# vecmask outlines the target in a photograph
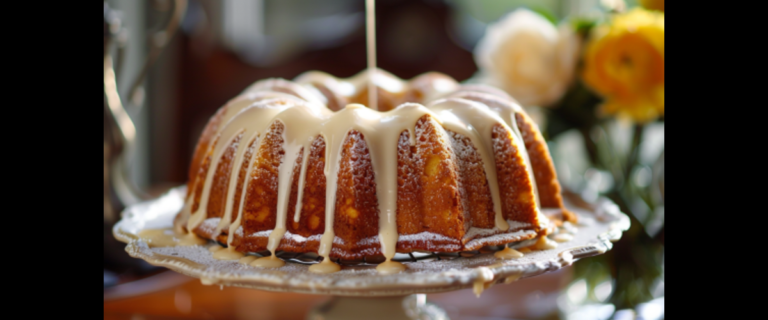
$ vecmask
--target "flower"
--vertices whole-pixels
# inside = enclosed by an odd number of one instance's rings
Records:
[[[607,9],[616,12],[621,12],[625,11],[626,7],[626,4],[624,0],[601,0],[601,5]]]
[[[480,69],[484,82],[498,87],[506,91],[524,106],[549,106],[558,100],[565,92],[573,78],[579,50],[579,41],[574,31],[566,23],[557,28],[542,16],[527,9],[518,9],[508,14],[497,22],[488,27],[484,36],[479,42],[474,52],[475,59]]]
[[[601,25],[593,29],[592,38],[585,53],[583,79],[587,85],[606,99],[600,109],[601,113],[608,115],[615,114],[622,118],[628,118],[640,123],[651,121],[664,114],[664,14],[636,8],[628,12],[614,16],[608,24]]]

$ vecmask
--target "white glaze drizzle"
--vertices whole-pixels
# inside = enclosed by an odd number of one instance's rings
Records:
[[[493,208],[495,215],[495,227],[505,232],[510,226],[503,217],[501,207],[501,200],[496,171],[495,159],[493,151],[492,129],[494,125],[499,124],[510,130],[504,121],[486,107],[476,102],[463,99],[450,98],[442,100],[438,100],[430,104],[430,108],[439,114],[445,128],[458,133],[470,139],[480,155],[482,160],[493,202]],[[515,145],[516,150],[522,149]],[[514,138],[511,143],[516,143]]]
[[[282,79],[272,78],[259,81],[246,88],[241,95],[247,96],[251,94],[256,94],[264,92],[268,92],[271,94],[286,94],[295,99],[299,99],[310,103],[323,105],[327,105],[327,99],[309,86],[300,85],[300,84]],[[284,92],[275,91],[280,90]]]
[[[192,230],[204,220],[213,176],[220,159],[235,137],[241,135],[231,168],[224,216],[216,229],[216,235],[224,228],[229,227],[227,244],[231,246],[236,232],[240,229],[248,183],[263,136],[275,121],[284,122],[283,139],[284,156],[279,168],[277,218],[275,229],[270,232],[268,248],[274,254],[285,233],[290,189],[297,157],[303,151],[299,174],[298,197],[293,220],[299,222],[308,160],[312,141],[321,135],[326,143],[324,172],[326,179],[325,229],[320,239],[319,253],[329,264],[335,235],[333,228],[338,176],[342,147],[351,129],[363,133],[375,173],[376,193],[379,205],[379,238],[382,253],[389,261],[394,255],[398,238],[396,222],[397,184],[397,146],[400,134],[408,130],[411,145],[415,145],[415,123],[424,115],[428,114],[444,128],[453,131],[469,138],[481,156],[494,206],[496,228],[504,231],[510,226],[503,218],[491,136],[492,127],[497,123],[514,133],[512,143],[530,168],[530,162],[514,117],[514,108],[507,114],[500,115],[483,103],[459,98],[440,99],[425,106],[415,103],[407,103],[387,112],[379,112],[358,104],[352,104],[334,113],[323,105],[319,94],[295,84],[290,86],[270,78],[267,82],[290,88],[295,95],[265,91],[271,88],[262,81],[251,86],[240,96],[231,100],[217,136],[221,137],[213,148],[213,157],[207,173],[199,208],[190,215],[187,227]],[[314,82],[330,83],[329,88],[341,88],[352,94],[362,88],[361,82],[370,74],[362,72],[348,81],[342,81],[320,72],[310,72],[299,77],[306,86]],[[238,176],[243,165],[247,166],[240,199],[234,199]],[[234,201],[240,200],[240,204],[235,221],[230,224]],[[244,163],[244,156],[252,142],[254,149],[249,163]],[[404,82],[381,71],[377,76],[390,77],[389,81]],[[191,196],[183,209],[188,211],[192,204]],[[532,171],[528,171],[536,195]],[[444,130],[437,130],[440,134],[445,135]]]
[[[357,74],[349,78],[340,79],[321,71],[312,70],[297,76],[294,82],[302,85],[306,88],[315,88],[312,84],[316,83],[324,86],[334,93],[347,98],[351,98],[356,96],[366,89],[371,82],[377,87],[398,96],[404,94],[409,87],[409,83],[402,80],[387,71],[380,69],[376,69],[372,70],[368,69]],[[447,79],[440,78],[433,83],[422,92],[425,98],[424,101],[430,101],[432,97],[441,96],[454,89],[458,86],[455,82],[451,82]]]
[[[525,113],[521,106],[512,100],[503,98],[496,94],[492,93],[498,89],[492,88],[483,88],[483,90],[492,89],[488,92],[466,91],[458,91],[447,95],[448,99],[452,97],[475,101],[483,104],[499,116],[518,139],[523,148],[518,148],[516,143],[516,149],[520,151],[522,157],[526,168],[532,168],[530,158],[524,145],[524,140],[517,123],[516,113]],[[537,211],[541,211],[539,196],[537,188],[533,188],[534,197]],[[535,177],[532,170],[527,170],[527,175],[535,187],[536,185]],[[536,131],[539,131],[536,124],[532,123]]]
[[[375,0],[366,0],[366,32],[368,73],[374,75],[376,70],[376,59],[375,10]],[[371,109],[378,110],[376,85],[373,80],[376,76],[371,76],[368,81],[368,99],[369,97],[368,105]]]
[[[230,224],[228,233],[228,237],[227,244],[231,247],[233,243],[235,234],[241,226],[242,218],[243,213],[244,209],[248,183],[250,182],[250,174],[252,170],[258,156],[258,151],[264,139],[259,139],[256,143],[253,149],[249,162],[248,162],[244,181],[243,182],[241,196],[239,200],[239,204],[238,211],[235,221]],[[234,192],[226,196],[235,198]]]
[[[300,103],[305,102],[292,95],[278,92],[266,91],[258,91],[269,89],[257,86],[252,86],[251,91],[246,90],[243,94],[231,100],[228,104],[227,111],[222,119],[222,123],[228,124],[231,119],[248,107],[259,108],[263,106],[256,103],[271,103],[273,98],[280,98],[292,100]],[[251,133],[251,137],[245,136],[241,140],[237,149],[230,175],[224,215],[219,224],[214,232],[214,236],[220,234],[222,229],[230,226],[231,217],[234,203],[234,196],[237,185],[238,176],[243,164],[243,158],[248,148],[258,137],[260,133],[259,130]],[[256,155],[254,150],[252,156]],[[245,111],[249,113],[255,111]],[[246,188],[243,188],[243,194]]]
[[[283,148],[285,152],[278,171],[277,214],[276,225],[269,237],[268,248],[274,257],[276,250],[286,231],[286,219],[288,212],[288,202],[290,194],[290,187],[293,180],[294,165],[301,149],[308,151],[318,126],[322,126],[322,121],[333,116],[332,112],[326,108],[308,104],[300,104],[290,108],[286,109],[275,116],[273,121],[280,121],[284,124],[283,137]]]
[[[229,182],[225,206],[225,213],[214,231],[214,235],[220,235],[222,228],[228,228],[230,224],[235,199],[234,196],[236,190],[239,174],[242,169],[244,155],[247,151],[249,145],[258,139],[259,135],[259,132],[253,132],[250,137],[245,136],[240,142],[243,146],[238,145],[235,157],[233,161],[233,166],[230,172]]]
[[[208,168],[204,182],[203,192],[199,204],[198,209],[192,214],[187,222],[187,230],[193,230],[205,219],[207,212],[207,205],[213,180],[213,176],[220,160],[226,150],[223,148],[214,148],[217,146],[228,146],[236,137],[239,132],[236,132],[235,135],[227,135],[228,139],[218,142],[215,146],[211,146],[214,150],[211,162]]]
[[[227,140],[219,140],[217,144],[213,146],[213,157],[205,177],[203,190],[198,209],[191,216],[187,224],[187,230],[193,230],[205,219],[214,174],[222,157],[226,150],[238,135],[242,134],[250,136],[254,132],[263,132],[264,127],[273,116],[282,110],[296,105],[296,102],[286,99],[269,99],[255,103],[241,110],[234,116],[223,126],[218,134],[219,137],[225,137]],[[238,148],[244,149],[248,146],[243,147],[243,143],[239,143]],[[222,221],[227,221],[227,219],[222,219]]]
[[[306,170],[310,153],[310,147],[304,147],[303,152],[302,159],[302,163],[300,169],[300,174],[299,178],[297,196],[297,200],[295,208],[294,221],[299,223],[301,210],[303,206],[303,192],[305,184],[306,174]],[[315,140],[311,137],[309,137],[310,141]]]

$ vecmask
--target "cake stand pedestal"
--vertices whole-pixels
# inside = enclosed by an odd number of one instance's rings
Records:
[[[487,247],[477,251],[457,253],[425,253],[399,254],[395,257],[406,265],[407,269],[397,274],[379,275],[375,269],[375,265],[362,262],[343,262],[341,271],[329,274],[316,274],[308,271],[310,265],[317,262],[314,255],[277,252],[278,256],[287,261],[286,265],[277,269],[265,269],[228,261],[214,259],[208,248],[216,244],[212,242],[204,245],[168,247],[151,247],[137,235],[144,229],[171,228],[173,219],[182,206],[186,187],[178,187],[156,199],[130,206],[123,212],[121,220],[113,227],[113,234],[117,239],[127,244],[126,251],[132,256],[198,279],[205,285],[236,286],[271,291],[331,295],[332,299],[312,310],[308,315],[308,319],[384,318],[389,319],[445,319],[445,313],[436,306],[426,302],[426,293],[441,292],[470,288],[479,293],[493,285],[510,283],[522,278],[535,276],[571,265],[575,260],[601,254],[612,248],[612,242],[617,241],[629,226],[629,220],[614,203],[604,197],[589,205],[577,196],[565,195],[565,206],[578,215],[579,221],[570,240],[559,244],[555,249],[533,251],[518,259],[500,260],[494,257],[493,252],[503,247]],[[530,241],[510,244],[514,248],[530,245]]]
[[[371,297],[333,297],[328,301],[312,309],[307,315],[306,320],[326,320],[330,319],[341,320],[348,320],[359,319],[363,314],[365,319],[377,320],[396,319],[394,320],[425,319],[448,319],[445,311],[433,304],[426,302],[426,294],[411,294],[413,295],[370,298]]]

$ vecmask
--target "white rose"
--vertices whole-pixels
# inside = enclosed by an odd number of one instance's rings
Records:
[[[565,92],[573,78],[579,50],[579,38],[567,24],[562,24],[557,28],[542,16],[527,9],[518,9],[508,14],[487,28],[484,36],[479,42],[474,52],[474,57],[480,69],[482,81],[505,90],[524,106],[548,106],[556,102]]]

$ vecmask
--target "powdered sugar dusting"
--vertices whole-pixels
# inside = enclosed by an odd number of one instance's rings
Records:
[[[455,241],[454,239],[449,237],[438,234],[424,231],[426,232],[422,232],[414,234],[403,234],[399,235],[399,240],[402,241],[443,241],[450,242]]]
[[[284,239],[287,240],[299,243],[305,243],[308,241],[319,241],[322,235],[320,234],[312,235],[308,237],[304,237],[300,235],[291,233],[290,231],[286,231],[285,236],[284,234]]]
[[[221,218],[220,217],[217,217],[213,218],[209,218],[203,221],[198,227],[204,234],[212,234],[216,231],[215,230],[220,222]],[[211,236],[215,238],[216,235]]]
[[[500,243],[507,243],[530,239],[536,236],[536,232],[532,230],[521,230],[516,232],[508,233],[503,233],[469,241],[465,246],[465,247],[473,250],[477,248],[481,247],[489,243],[499,242]]]
[[[357,244],[355,245],[362,246],[367,246],[376,244],[380,241],[378,236],[379,235],[375,236],[364,238],[355,243]],[[335,236],[333,242],[333,244],[338,245],[345,245],[346,243],[343,239],[337,236]]]
[[[309,241],[320,241],[322,234],[318,234],[306,237],[286,231],[283,237],[283,240],[289,240],[300,244]],[[372,245],[378,243],[378,236],[373,236],[366,238],[362,239],[355,244],[359,245]],[[273,230],[265,230],[257,232],[248,235],[249,238],[260,238],[258,237],[268,238]],[[345,245],[346,243],[341,237],[335,236],[333,242],[336,245]],[[242,236],[242,227],[237,230],[240,236]]]
[[[481,228],[471,227],[465,235],[465,239],[475,239],[475,238],[487,236],[503,232],[513,231],[515,230],[532,227],[532,224],[518,221],[506,220],[509,225],[509,229],[507,231],[503,231],[497,228],[487,228],[489,229]],[[490,242],[494,240],[489,239],[480,239],[477,241],[481,241]],[[512,235],[517,233],[509,233]],[[527,231],[532,231],[531,229]]]

